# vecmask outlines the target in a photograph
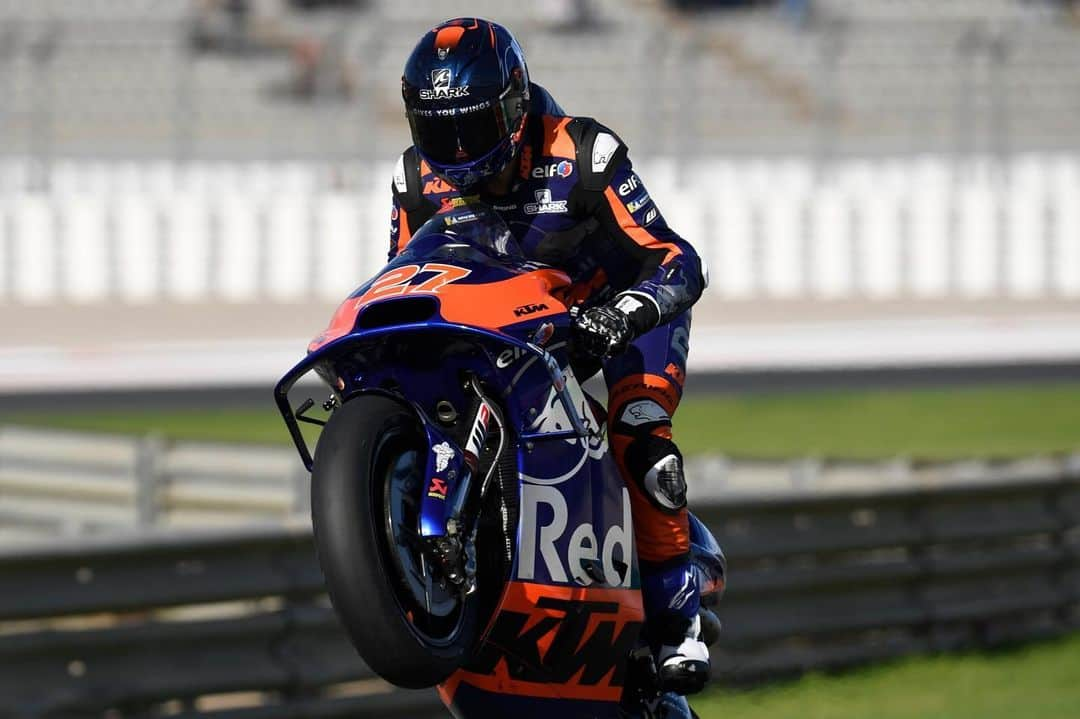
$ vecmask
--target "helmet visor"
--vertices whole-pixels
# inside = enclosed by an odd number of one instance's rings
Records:
[[[437,162],[449,165],[462,163],[480,158],[493,149],[509,132],[502,112],[501,103],[495,102],[486,107],[465,113],[448,115],[429,110],[418,109],[409,113],[414,143],[421,152]]]
[[[422,153],[436,162],[448,165],[462,164],[482,158],[510,135],[519,129],[527,109],[528,95],[516,83],[504,90],[498,97],[472,107],[452,108],[418,101],[416,89],[405,86],[406,105],[414,143]]]

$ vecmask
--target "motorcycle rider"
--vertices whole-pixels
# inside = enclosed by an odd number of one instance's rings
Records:
[[[478,198],[495,209],[507,223],[528,258],[559,267],[573,278],[569,300],[585,309],[574,320],[574,346],[593,358],[592,374],[601,365],[608,388],[608,426],[613,453],[630,491],[646,618],[644,633],[655,654],[662,689],[682,694],[700,691],[709,676],[709,654],[700,639],[699,594],[689,562],[689,533],[682,456],[672,438],[671,418],[681,398],[688,348],[690,309],[707,283],[703,265],[692,247],[669,227],[627,158],[627,148],[613,131],[589,118],[567,116],[546,90],[530,81],[522,50],[508,29],[483,19],[461,18],[445,22],[424,34],[408,59],[402,80],[405,105],[414,144],[399,157],[392,181],[390,259],[405,247],[414,231],[440,210]]]

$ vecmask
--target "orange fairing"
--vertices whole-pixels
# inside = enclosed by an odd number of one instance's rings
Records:
[[[566,312],[566,306],[554,296],[570,283],[569,277],[561,271],[549,269],[528,272],[496,283],[473,285],[458,283],[445,286],[439,293],[441,305],[440,313],[445,321],[475,326],[493,330],[525,320]]]
[[[327,329],[311,341],[307,352],[314,352],[322,346],[351,332],[362,309],[370,303],[398,296],[422,294],[435,295],[440,300],[440,313],[444,321],[495,330],[521,321],[566,312],[566,305],[557,297],[571,282],[564,272],[552,269],[535,270],[497,282],[478,284],[459,282],[469,276],[469,270],[452,265],[427,263],[423,265],[404,265],[393,268],[378,278],[362,296],[349,298],[338,307]]]
[[[497,616],[493,620],[488,639],[478,652],[476,660],[465,669],[457,671],[439,688],[440,697],[449,705],[462,682],[496,693],[524,696],[605,701],[618,701],[624,689],[616,665],[626,660],[622,650],[631,648],[644,616],[640,593],[635,589],[556,586],[514,581],[509,583]],[[586,607],[587,621],[580,623],[569,621],[570,607],[580,611]],[[512,627],[516,637],[506,637],[499,631],[501,621]],[[509,646],[508,640],[525,643],[517,647]],[[556,678],[564,673],[570,676],[562,681]],[[544,676],[551,677],[553,681],[537,680]],[[523,662],[532,670],[523,669]]]

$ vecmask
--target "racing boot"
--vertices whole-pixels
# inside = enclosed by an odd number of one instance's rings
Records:
[[[708,681],[710,672],[710,658],[707,646],[702,640],[699,614],[700,596],[695,574],[688,563],[653,572],[643,573],[642,582],[646,617],[645,636],[655,656],[660,690],[685,695],[701,691]]]
[[[671,692],[667,692],[646,703],[644,719],[699,719],[696,714],[689,705],[685,696]]]

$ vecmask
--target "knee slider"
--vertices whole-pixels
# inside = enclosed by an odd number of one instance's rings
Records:
[[[650,434],[637,437],[627,449],[626,458],[627,468],[652,503],[664,512],[676,514],[686,506],[686,484],[681,453],[670,439]]]

